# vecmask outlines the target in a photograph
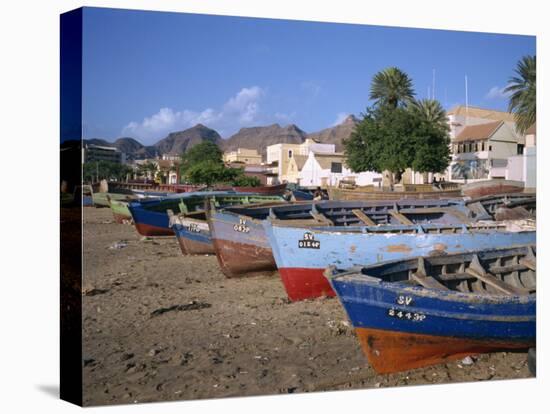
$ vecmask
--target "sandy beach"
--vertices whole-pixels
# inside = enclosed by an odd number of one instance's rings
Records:
[[[292,393],[347,389],[362,389],[411,385],[522,378],[530,377],[527,365],[527,352],[489,354],[427,368],[388,375],[378,375],[370,368],[344,311],[336,297],[292,303],[288,301],[278,274],[228,279],[221,273],[215,256],[183,256],[174,237],[143,239],[132,226],[115,223],[110,209],[84,208],[83,350],[84,360],[84,405],[96,405]]]

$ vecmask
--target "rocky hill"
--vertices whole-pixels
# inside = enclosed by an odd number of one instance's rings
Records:
[[[355,127],[359,121],[354,115],[349,115],[342,123],[337,125],[333,127],[327,128],[317,132],[313,133],[307,135],[307,137],[319,142],[329,144],[335,144],[337,152],[343,151],[342,141],[350,136]]]
[[[293,143],[298,144],[303,142],[308,135],[294,124],[282,127],[278,124],[271,125],[262,127],[256,127],[242,128],[235,134],[226,140],[222,141],[220,146],[224,152],[235,150],[238,148],[256,149],[265,159],[266,155],[266,147],[270,145],[281,143]]]
[[[130,160],[135,159],[151,158],[168,153],[173,154],[182,154],[190,148],[204,141],[210,141],[217,144],[225,152],[242,148],[255,149],[266,159],[266,146],[282,143],[288,143],[299,144],[304,142],[307,137],[322,143],[335,144],[337,152],[343,150],[342,141],[349,137],[355,126],[359,122],[355,116],[349,115],[341,124],[312,133],[308,134],[294,124],[283,126],[276,124],[265,126],[243,128],[227,139],[222,139],[218,132],[203,125],[199,124],[183,131],[173,132],[152,146],[145,146],[133,138],[129,137],[119,138],[113,143],[97,138],[84,140],[85,143],[98,145],[115,147],[126,154],[126,158]]]
[[[196,126],[182,131],[170,133],[167,137],[157,142],[154,146],[160,154],[164,154],[168,153],[175,154],[181,154],[183,153],[192,147],[204,141],[210,141],[219,145],[222,140],[221,137],[216,131],[198,123]]]

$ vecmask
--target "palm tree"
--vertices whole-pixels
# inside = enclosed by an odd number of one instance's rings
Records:
[[[389,107],[396,108],[407,103],[412,100],[415,94],[412,84],[412,81],[406,73],[395,67],[389,67],[375,74],[371,84],[371,90],[369,98],[375,100],[375,105],[388,105]]]
[[[439,101],[431,99],[424,99],[420,100],[414,100],[409,103],[407,107],[411,112],[418,116],[425,121],[431,124],[436,125],[444,129],[449,129],[448,122],[446,111],[443,108]]]
[[[526,55],[518,63],[515,71],[517,75],[510,78],[508,86],[504,90],[505,93],[510,93],[509,108],[509,112],[514,113],[518,131],[523,134],[528,128],[536,122],[536,55],[532,56]]]

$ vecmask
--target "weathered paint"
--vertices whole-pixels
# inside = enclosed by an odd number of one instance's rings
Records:
[[[174,223],[171,225],[180,245],[183,254],[214,254],[215,252],[207,222],[187,219],[187,220],[183,218],[178,220],[179,222]]]
[[[407,333],[367,328],[356,328],[355,330],[363,351],[367,357],[370,365],[377,373],[384,374],[398,372],[442,363],[463,358],[467,356],[483,353],[526,348],[527,344],[523,343],[504,341],[492,341]]]
[[[118,223],[130,222],[132,220],[132,216],[128,207],[128,202],[124,201],[115,200],[111,200],[110,206],[115,220]]]
[[[211,199],[214,203],[223,207],[227,205],[240,204],[246,200],[246,202],[267,200],[271,201],[276,200],[280,202],[283,198],[276,196],[266,196],[255,194],[236,193],[232,191],[207,191],[203,192],[193,192],[177,194],[151,200],[146,200],[139,202],[133,202],[129,204],[129,208],[139,233],[145,236],[170,235],[174,233],[170,228],[170,221],[168,215],[167,210],[172,210],[175,214],[192,212],[197,211],[204,211],[204,206],[207,199]],[[152,233],[147,232],[149,228],[153,229]]]
[[[522,192],[524,189],[524,182],[511,180],[497,180],[494,179],[490,180],[474,182],[466,184],[462,187],[462,191],[465,196],[474,198],[478,198],[490,195],[495,195],[509,193]]]
[[[411,369],[442,362],[477,353],[506,349],[528,348],[536,342],[536,295],[533,290],[536,280],[533,271],[524,264],[522,278],[517,273],[517,265],[512,265],[506,273],[530,288],[519,294],[504,294],[484,286],[481,290],[469,284],[465,291],[449,289],[437,283],[429,288],[411,284],[409,280],[392,281],[400,272],[405,278],[409,270],[424,272],[415,267],[411,267],[411,263],[418,263],[417,258],[386,262],[343,273],[329,269],[326,274],[355,328],[362,346],[372,366],[377,372],[385,373]],[[494,249],[475,252],[476,257],[491,256],[500,263],[501,258],[527,251],[528,246],[516,248]],[[423,260],[433,261],[434,269],[445,263],[460,264],[454,259],[470,255],[469,261],[473,263],[471,252]]]
[[[520,231],[515,233],[503,231],[477,229],[465,226],[444,226],[434,225],[412,226],[344,227],[325,227],[309,228],[289,227],[270,222],[266,220],[263,224],[279,272],[285,274],[284,285],[290,300],[300,300],[321,295],[309,289],[300,289],[300,280],[306,280],[311,284],[314,280],[323,278],[323,270],[332,264],[340,268],[348,268],[359,265],[364,266],[382,261],[402,259],[408,257],[441,254],[535,243],[536,231]],[[298,246],[306,233],[312,234],[314,240],[319,242],[319,249],[305,249]],[[425,229],[450,228],[460,229],[458,233],[435,233],[421,231]],[[400,229],[409,233],[399,233]],[[320,280],[314,285],[322,285]]]
[[[260,220],[219,211],[213,211],[208,218],[214,249],[223,273],[230,278],[249,272],[275,271],[276,267],[270,247]]]
[[[360,210],[366,214],[372,215],[383,222],[395,223],[395,219],[388,213],[394,209],[411,210],[422,208],[433,208],[456,207],[457,211],[465,212],[464,202],[453,200],[429,200],[367,201],[337,201],[307,202],[278,205],[249,207],[243,206],[234,206],[222,210],[212,211],[208,220],[215,245],[215,250],[223,269],[226,274],[236,275],[240,272],[244,273],[276,269],[271,252],[271,247],[261,223],[270,216],[286,222],[301,220],[302,224],[319,225],[316,221],[312,219],[312,212],[321,214],[332,222],[339,224],[356,224],[361,222],[352,210]],[[452,214],[429,213],[411,215],[411,220],[422,222],[427,219],[455,222]],[[327,283],[321,279],[322,270],[316,277],[318,281],[314,285],[323,286]],[[247,232],[239,231],[241,219],[245,221],[244,227],[248,228]],[[322,288],[319,295],[326,291]],[[222,249],[226,243],[229,247]],[[237,250],[234,246],[241,246]],[[356,250],[350,246],[349,250]]]
[[[439,190],[429,191],[393,191],[395,192],[386,191],[355,189],[344,189],[329,187],[328,192],[331,200],[392,200],[415,199],[435,199],[439,198],[443,199],[454,198],[460,198],[462,194],[460,189]]]
[[[288,297],[292,301],[297,301],[309,298],[322,297],[332,297],[336,295],[327,279],[323,275],[323,271],[317,272],[310,270],[312,269],[296,268],[289,269],[287,268],[280,268],[279,273]]]

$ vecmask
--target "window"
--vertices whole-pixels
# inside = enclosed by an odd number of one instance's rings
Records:
[[[288,150],[288,158],[292,158],[293,152],[292,154],[292,150]]]
[[[485,142],[482,141],[481,144],[481,151],[485,151]]]
[[[492,147],[493,146],[489,145],[489,151],[492,151]]]
[[[518,144],[517,147],[517,154],[519,155],[523,155],[524,151],[524,145],[522,144]]]
[[[342,173],[342,163],[336,162],[331,162],[331,173]]]

